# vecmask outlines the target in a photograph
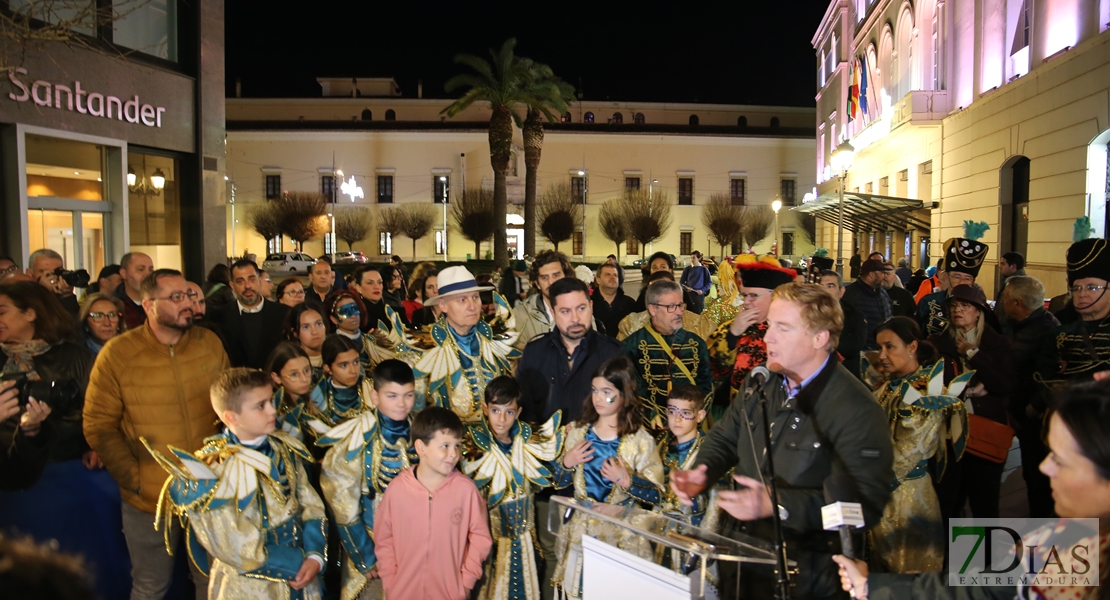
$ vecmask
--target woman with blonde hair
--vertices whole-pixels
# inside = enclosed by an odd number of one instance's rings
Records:
[[[126,324],[123,317],[124,311],[124,305],[120,299],[112,295],[104,293],[94,293],[85,297],[79,315],[80,335],[84,340],[84,345],[95,356],[106,343],[110,339],[126,331]]]

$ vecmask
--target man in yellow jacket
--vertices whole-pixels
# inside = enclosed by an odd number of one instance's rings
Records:
[[[83,427],[86,439],[120,487],[124,533],[132,562],[132,599],[162,599],[171,584],[174,559],[168,555],[163,533],[154,529],[156,505],[167,474],[139,442],[141,436],[160,452],[168,453],[167,444],[191,452],[200,449],[205,438],[218,433],[218,421],[208,397],[211,384],[230,364],[219,338],[207,329],[192,326],[192,295],[196,295],[178,270],[160,269],[149,274],[141,284],[142,306],[147,316],[146,323],[111,340],[102,349],[93,368],[85,398]],[[177,550],[182,530],[175,521],[168,538],[171,549]],[[207,597],[207,581],[199,581],[194,571],[198,599]]]

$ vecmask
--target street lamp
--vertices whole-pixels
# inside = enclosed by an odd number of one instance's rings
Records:
[[[782,202],[777,196],[771,205],[775,218],[774,224],[775,230],[775,256],[778,257],[779,253],[779,229],[778,214],[782,206]]]
[[[588,183],[585,170],[581,170],[577,173],[583,179],[582,206],[583,215],[582,236],[582,251],[583,261],[586,261],[586,232]]]
[[[449,189],[448,178],[445,176],[440,176],[439,180],[443,185],[443,200],[442,204],[443,208],[443,229],[442,233],[441,246],[443,254],[443,261],[447,263],[447,230],[448,226],[447,221],[447,204],[449,196]]]
[[[854,159],[854,147],[847,141],[843,141],[835,150],[830,157],[830,165],[835,171],[839,180],[838,219],[837,253],[836,270],[843,278],[843,241],[844,219],[844,197],[845,179]]]

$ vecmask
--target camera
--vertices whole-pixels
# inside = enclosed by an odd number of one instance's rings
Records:
[[[7,381],[12,380],[16,382],[14,387],[18,392],[18,405],[22,408],[26,406],[30,398],[46,403],[52,411],[61,414],[68,412],[72,405],[76,406],[76,401],[80,391],[75,380],[70,379],[61,381],[31,380],[24,373],[15,373],[0,376],[0,381]]]
[[[89,285],[90,279],[90,275],[88,271],[84,269],[72,270],[66,270],[59,266],[54,272],[54,275],[58,276],[70,286],[74,288],[85,288]]]

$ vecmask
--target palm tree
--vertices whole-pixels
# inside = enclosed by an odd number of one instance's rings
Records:
[[[547,118],[549,122],[559,122],[559,116],[567,110],[567,101],[574,96],[574,88],[554,75],[551,69],[546,65],[534,63],[531,70],[531,82],[525,90],[527,114],[522,129],[526,171],[525,188],[524,215],[525,224],[524,253],[530,256],[536,256],[536,216],[537,176],[541,155],[544,136],[544,128],[541,115]]]
[[[494,256],[497,266],[503,267],[508,265],[508,249],[505,223],[507,208],[507,191],[506,186],[513,135],[513,124],[522,125],[520,117],[513,109],[516,105],[525,103],[528,99],[524,92],[532,79],[532,63],[518,58],[514,55],[515,39],[508,39],[497,53],[490,51],[492,62],[473,55],[460,54],[455,57],[454,62],[470,67],[474,72],[457,75],[448,80],[445,86],[447,93],[463,87],[468,89],[463,96],[440,112],[452,118],[476,102],[488,102],[492,110],[488,134],[492,167],[494,171],[494,219],[497,224],[494,234]]]

